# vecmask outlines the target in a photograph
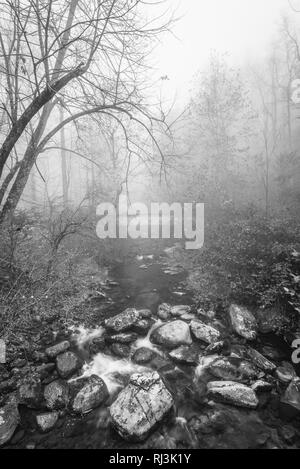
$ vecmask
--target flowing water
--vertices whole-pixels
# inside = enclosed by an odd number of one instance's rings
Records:
[[[125,308],[150,309],[153,314],[153,326],[146,336],[140,336],[131,346],[132,353],[143,346],[156,352],[158,357],[152,367],[160,372],[173,395],[175,402],[175,410],[146,441],[140,444],[131,444],[125,441],[115,432],[110,423],[109,406],[116,396],[127,384],[132,373],[150,370],[145,366],[136,365],[130,358],[118,358],[110,353],[109,348],[91,357],[87,352],[89,344],[92,340],[101,338],[105,331],[101,326],[88,328],[81,325],[70,329],[74,349],[86,359],[81,376],[99,375],[105,382],[111,396],[105,406],[79,418],[66,414],[61,424],[46,436],[35,433],[24,440],[28,442],[33,441],[36,446],[43,448],[157,448],[165,449],[181,448],[249,448],[265,446],[280,446],[281,440],[276,440],[280,427],[285,424],[278,418],[278,396],[262,396],[258,411],[248,411],[220,405],[210,402],[205,398],[207,381],[206,370],[214,357],[201,356],[204,346],[199,345],[199,362],[197,366],[176,365],[168,356],[168,352],[150,343],[150,333],[162,323],[155,315],[158,305],[165,302],[172,304],[192,304],[192,293],[185,290],[184,283],[187,273],[173,261],[166,263],[166,255],[172,257],[172,249],[161,255],[148,253],[117,264],[110,272],[110,278],[105,287],[110,300],[106,303],[102,300],[94,300],[94,307],[101,309],[101,317],[105,318],[122,312]],[[266,345],[279,347],[271,337],[264,343],[255,344],[258,349]],[[282,349],[282,357],[289,360],[289,349]]]

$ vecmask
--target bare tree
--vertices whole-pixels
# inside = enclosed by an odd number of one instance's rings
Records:
[[[1,180],[0,199],[1,204],[0,223],[15,210],[28,180],[31,171],[40,153],[47,151],[47,145],[52,144],[57,134],[68,125],[76,124],[80,119],[102,114],[117,121],[125,133],[127,123],[135,122],[157,144],[152,129],[153,122],[161,121],[152,115],[144,104],[143,93],[139,85],[144,58],[155,36],[168,29],[170,22],[163,23],[161,16],[148,21],[143,18],[144,1],[140,0],[46,0],[7,0],[0,2],[2,16],[0,39],[0,79],[5,85],[5,91],[1,105],[4,123],[1,127],[4,136],[0,150],[0,176]],[[53,125],[59,118],[59,109],[62,105],[62,94],[64,111],[67,117],[57,124]]]

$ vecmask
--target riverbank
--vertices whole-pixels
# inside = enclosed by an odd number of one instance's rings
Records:
[[[111,270],[93,269],[94,282],[89,295],[70,317],[35,318],[21,342],[9,341],[7,363],[1,367],[1,407],[9,409],[12,435],[3,447],[12,448],[177,448],[274,448],[300,447],[299,423],[300,407],[297,372],[292,365],[290,344],[267,330],[262,317],[253,317],[249,309],[225,309],[216,311],[199,308],[192,291],[187,290],[188,273],[180,261],[180,247],[176,245],[160,253],[140,253],[123,262],[115,262]],[[147,379],[148,392],[141,397],[153,418],[145,424],[139,405],[134,401],[131,392],[142,389],[143,379]],[[132,435],[127,424],[134,417],[140,430],[139,435]],[[133,402],[133,412],[130,419],[121,412],[128,406],[120,403]],[[162,396],[164,412],[157,404],[157,397],[149,401],[149,396]],[[239,323],[240,314],[246,318]]]

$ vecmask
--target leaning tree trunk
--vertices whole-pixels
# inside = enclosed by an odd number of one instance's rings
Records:
[[[27,148],[23,159],[20,163],[19,170],[0,214],[0,225],[4,222],[16,208],[27,183],[31,170],[35,163],[38,152],[37,151],[37,146],[44,132],[48,119],[53,107],[52,103],[48,103],[44,108],[37,127],[32,136]]]
[[[13,180],[19,169],[21,162],[19,162],[15,164],[15,165],[10,171],[5,178],[1,186],[0,191],[0,207],[3,201],[9,186]]]
[[[13,125],[0,150],[0,177],[1,177],[5,164],[12,150],[29,123],[39,111],[47,105],[57,93],[61,90],[73,79],[83,74],[86,68],[81,65],[80,66],[55,82],[48,85],[46,87],[33,101],[14,125]]]
[[[62,66],[65,56],[76,9],[80,0],[71,0],[69,10],[65,31],[61,39],[62,46],[58,54],[51,80],[39,94],[34,99],[19,118],[12,126],[0,149],[0,180],[6,163],[12,150],[27,126],[38,113],[42,111],[40,119],[36,129],[27,148],[18,173],[0,215],[0,224],[4,221],[8,215],[15,210],[25,187],[31,170],[35,162],[37,155],[36,149],[46,127],[46,125],[53,107],[52,100],[54,96],[66,86],[69,82],[85,73],[87,67],[82,64],[61,77]],[[6,184],[5,191],[10,184]],[[1,194],[3,200],[5,193]]]

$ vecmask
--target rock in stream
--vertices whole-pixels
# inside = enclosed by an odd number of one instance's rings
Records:
[[[141,441],[145,439],[158,422],[160,422],[172,408],[174,404],[172,396],[168,390],[157,372],[152,373],[138,374],[132,375],[129,385],[120,393],[117,399],[112,405],[110,409],[113,425],[121,436],[127,440],[136,441]]]

